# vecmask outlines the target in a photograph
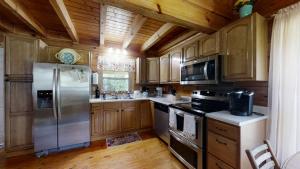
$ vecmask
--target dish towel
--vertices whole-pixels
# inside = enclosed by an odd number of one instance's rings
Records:
[[[189,138],[191,139],[195,139],[196,133],[196,125],[195,116],[190,115],[188,114],[184,114],[184,119],[183,134]]]
[[[169,108],[169,124],[170,128],[177,129],[177,123],[175,110],[171,108]]]

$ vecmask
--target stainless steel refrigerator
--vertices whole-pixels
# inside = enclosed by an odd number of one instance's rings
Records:
[[[33,67],[33,87],[34,119],[33,126],[34,148],[37,156],[46,155],[52,151],[58,151],[83,146],[88,146],[90,141],[90,117],[89,108],[90,86],[90,68],[87,66],[55,64],[41,63],[35,63]]]

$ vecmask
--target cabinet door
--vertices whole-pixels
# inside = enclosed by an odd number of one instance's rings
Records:
[[[30,82],[15,81],[11,80],[12,81],[7,82],[5,87],[6,107],[5,106],[6,112],[6,149],[8,152],[12,151],[23,150],[27,149],[32,148],[33,144],[32,139],[32,126],[33,114],[32,91],[32,83]]]
[[[127,131],[137,129],[140,127],[140,114],[138,106],[138,102],[123,102],[122,105],[121,114],[122,112],[122,131]]]
[[[152,126],[152,115],[150,106],[150,102],[148,101],[143,101],[143,103],[142,101],[140,105],[141,121],[141,128],[151,128]]]
[[[147,58],[146,62],[147,72],[147,82],[150,83],[159,83],[159,58]]]
[[[182,56],[182,51],[181,49],[177,49],[175,50],[170,52],[170,81],[173,82],[179,82],[180,80],[180,63]]]
[[[6,74],[12,74],[21,75],[19,74],[28,75],[32,75],[33,62],[36,60],[38,53],[38,42],[36,39],[20,37],[11,36],[7,36],[6,39]]]
[[[119,109],[105,109],[104,107],[103,111],[104,121],[104,133],[107,134],[112,134],[121,132],[121,113]]]
[[[186,62],[194,59],[198,57],[199,51],[198,53],[199,48],[198,50],[199,47],[197,46],[199,45],[198,41],[195,41],[183,47],[183,52],[184,50],[183,57],[183,62]]]
[[[141,84],[145,83],[146,79],[146,69],[145,60],[144,58],[140,58],[140,57],[136,59],[136,84]]]
[[[223,72],[224,80],[248,79],[252,79],[254,75],[253,66],[254,63],[253,58],[252,47],[253,49],[252,42],[252,37],[251,20],[250,16],[241,20],[235,24],[229,26],[223,29],[222,34],[222,38],[225,55],[224,56],[223,64],[224,69]]]
[[[219,53],[219,45],[220,47],[219,42],[219,32],[213,34],[202,38],[200,41],[201,51],[200,55],[203,56],[208,56],[214,54]]]
[[[92,137],[99,136],[103,133],[103,119],[102,106],[97,107],[99,106],[96,107],[92,109],[91,118],[91,133]]]
[[[7,77],[7,81],[5,84],[5,108],[6,112],[5,114],[6,122],[5,126],[6,134],[6,152],[21,151],[33,148],[32,133],[33,109],[32,96],[32,70],[33,64],[36,59],[38,52],[38,44],[36,39],[8,35],[5,39],[5,73]]]
[[[170,63],[169,54],[167,54],[165,55],[160,57],[160,83],[168,83],[169,81],[169,65]]]

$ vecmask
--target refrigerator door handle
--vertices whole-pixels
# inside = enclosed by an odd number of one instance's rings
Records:
[[[58,114],[58,118],[61,119],[61,100],[60,96],[61,98],[60,89],[60,69],[56,70],[58,71],[57,74],[57,106]]]
[[[56,97],[56,83],[57,79],[56,76],[57,78],[56,73],[56,69],[53,69],[53,77],[52,92],[52,96],[53,106],[53,110],[54,118],[57,119],[57,112]]]

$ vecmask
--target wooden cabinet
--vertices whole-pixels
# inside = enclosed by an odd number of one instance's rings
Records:
[[[159,77],[160,73],[159,75],[160,69],[159,71],[160,66],[159,62],[160,58],[158,57],[154,58],[146,58],[146,61],[147,83],[159,83]]]
[[[207,160],[208,168],[215,169],[221,168],[228,169],[252,169],[252,168],[245,152],[246,149],[251,149],[257,146],[262,144],[266,136],[266,120],[262,120],[240,126],[236,126],[223,122],[209,118],[208,117],[207,124],[207,131]]]
[[[234,169],[228,165],[220,160],[219,160],[213,156],[209,154],[208,153],[207,160],[207,168],[210,169]]]
[[[122,123],[122,131],[127,131],[137,129],[141,128],[140,127],[140,113],[139,102],[123,102],[122,105],[121,113],[122,115],[121,119]]]
[[[219,53],[220,41],[220,34],[221,33],[217,32],[211,35],[203,36],[205,37],[201,38],[199,46],[199,53],[200,57],[205,56],[207,56]]]
[[[111,102],[99,103],[91,104],[91,140],[93,141],[106,138],[108,136],[124,133],[132,131],[137,131],[141,129],[150,129],[152,126],[152,116],[150,108],[150,101],[136,101],[132,101],[116,102]]]
[[[137,59],[136,57],[136,84],[142,84],[146,83],[146,69],[145,58],[138,57]]]
[[[169,73],[170,61],[169,54],[166,54],[160,57],[160,83],[168,83],[169,81]]]
[[[194,59],[198,57],[199,55],[199,44],[198,40],[195,40],[191,42],[183,47],[183,62],[186,62]]]
[[[38,40],[36,39],[23,37],[15,36],[6,36],[6,45],[5,43],[6,49],[6,74],[13,75],[32,75],[33,62],[36,60],[38,53]]]
[[[152,115],[151,111],[150,102],[148,101],[142,101],[140,105],[140,109],[141,123],[141,128],[151,128],[152,126]]]
[[[120,109],[121,107],[121,103],[119,102],[115,103],[112,102],[108,103],[104,103],[103,106],[103,111],[104,129],[104,133],[108,135],[110,134],[119,133],[121,130],[121,113]]]
[[[180,80],[180,64],[182,56],[182,50],[181,48],[177,48],[177,49],[171,51],[170,54],[170,82],[179,82]]]
[[[268,69],[267,60],[267,22],[263,17],[256,13],[252,15],[239,20],[225,27],[221,30],[222,36],[222,53],[224,54],[223,61],[223,79],[226,81],[258,80],[267,80],[267,67]]]
[[[103,108],[103,104],[92,104],[91,117],[91,136],[93,141],[93,137],[97,137],[101,135],[101,133],[102,135],[104,131],[103,127],[104,129],[103,120],[103,114],[102,112]]]
[[[32,128],[33,114],[32,91],[32,72],[33,64],[37,57],[38,53],[38,43],[37,39],[17,36],[7,35],[5,39],[5,55],[6,65],[5,74],[6,78],[5,87],[5,118],[6,122],[5,127],[6,132],[5,141],[6,152],[14,154],[14,152],[22,153],[26,153],[28,151],[32,151],[33,144],[32,139]]]

